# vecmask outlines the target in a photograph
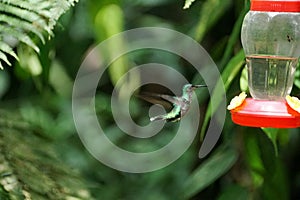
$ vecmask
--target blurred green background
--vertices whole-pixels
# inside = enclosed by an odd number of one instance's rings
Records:
[[[83,146],[76,132],[71,111],[71,99],[73,82],[84,58],[92,47],[114,34],[130,29],[149,26],[170,28],[190,36],[200,43],[211,56],[221,72],[226,89],[228,102],[243,90],[247,90],[244,56],[240,41],[240,31],[243,18],[249,7],[249,0],[198,0],[194,1],[150,0],[81,0],[73,6],[66,6],[65,11],[60,18],[54,20],[53,34],[44,30],[36,30],[41,32],[41,37],[24,26],[16,25],[15,30],[21,30],[23,35],[16,37],[20,40],[25,35],[32,39],[19,43],[8,37],[11,32],[5,32],[8,18],[20,12],[18,19],[26,18],[27,23],[30,18],[20,11],[15,11],[13,15],[8,8],[0,8],[0,40],[7,42],[16,54],[7,55],[8,62],[0,56],[4,69],[0,73],[0,86],[1,108],[7,112],[20,116],[20,121],[12,120],[11,124],[23,121],[29,124],[35,135],[48,141],[63,163],[78,172],[85,182],[85,186],[94,199],[121,200],[142,199],[146,200],[205,199],[229,200],[236,199],[300,199],[300,154],[299,147],[300,139],[298,129],[262,129],[237,126],[231,120],[228,112],[221,138],[212,152],[203,159],[198,159],[198,152],[210,118],[209,97],[207,93],[197,92],[201,108],[201,122],[199,132],[192,145],[180,159],[165,168],[145,174],[133,174],[117,171],[102,164],[92,157]],[[170,141],[178,128],[178,124],[168,124],[159,135],[147,141],[136,141],[125,135],[114,123],[110,106],[110,98],[114,85],[120,76],[133,66],[132,62],[139,64],[155,62],[174,67],[191,82],[197,84],[198,79],[193,68],[186,67],[184,62],[174,55],[158,51],[137,52],[114,63],[100,81],[96,96],[96,109],[106,134],[114,143],[123,148],[139,152],[145,152],[158,149]],[[138,98],[132,98],[130,112],[136,123],[144,125],[148,123],[148,110],[151,105]],[[150,85],[143,90],[159,93],[169,93],[167,89],[154,85]],[[297,72],[292,95],[299,95],[300,72]],[[13,126],[2,122],[3,127]],[[28,10],[26,6],[16,6]],[[44,1],[38,1],[42,7]],[[107,53],[112,53],[114,46]],[[3,6],[6,1],[0,1]],[[23,2],[15,1],[17,5]],[[44,44],[41,38],[45,39]],[[2,116],[4,121],[6,116]]]

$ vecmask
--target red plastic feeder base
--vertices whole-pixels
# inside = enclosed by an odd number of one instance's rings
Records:
[[[231,110],[232,121],[237,124],[244,126],[257,127],[262,127],[283,128],[293,128],[300,127],[300,113],[297,112],[290,108],[286,101],[278,101],[256,100],[251,98],[247,98],[243,103],[243,104],[235,109]]]

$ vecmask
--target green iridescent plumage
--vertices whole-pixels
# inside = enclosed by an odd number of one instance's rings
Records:
[[[192,99],[192,93],[194,89],[202,87],[206,87],[206,85],[197,85],[187,84],[183,86],[182,92],[182,96],[179,97],[167,95],[160,95],[158,94],[152,95],[158,97],[172,104],[172,110],[166,114],[160,115],[153,117],[150,118],[150,121],[165,120],[169,122],[175,122],[180,120],[187,112],[189,110]]]

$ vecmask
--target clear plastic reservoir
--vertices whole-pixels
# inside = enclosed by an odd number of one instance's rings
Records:
[[[300,55],[300,14],[296,12],[273,12],[251,11],[247,13],[244,19],[241,36],[243,47],[245,52],[248,71],[248,83],[251,96],[256,99],[273,100],[283,100],[291,91],[299,55]]]

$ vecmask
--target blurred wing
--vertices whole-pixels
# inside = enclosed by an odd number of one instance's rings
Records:
[[[179,101],[177,97],[172,96],[168,95],[158,95],[159,97],[175,105],[179,105]]]
[[[165,108],[169,110],[170,109],[172,109],[173,105],[171,104],[174,104],[167,99],[165,98],[169,98],[167,97],[163,98],[162,96],[167,96],[169,95],[163,95],[148,93],[143,93],[139,95],[135,95],[138,97],[150,103],[155,104],[159,104],[163,106]],[[168,97],[170,97],[171,99],[171,96]]]

